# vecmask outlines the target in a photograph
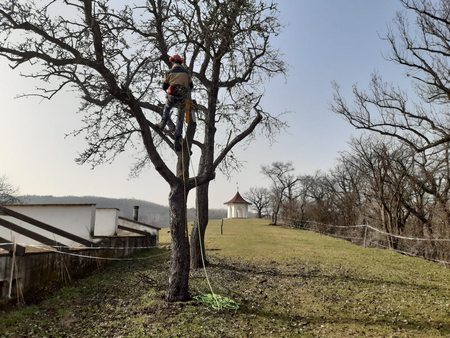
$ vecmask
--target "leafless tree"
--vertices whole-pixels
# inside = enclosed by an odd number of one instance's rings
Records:
[[[240,165],[232,151],[233,147],[247,137],[251,136],[257,125],[261,126],[266,135],[273,137],[274,132],[284,125],[280,120],[264,111],[259,104],[263,93],[262,80],[275,74],[285,72],[285,67],[277,51],[270,46],[270,38],[279,31],[276,4],[258,1],[244,0],[230,2],[204,1],[187,1],[173,2],[168,5],[161,1],[149,0],[147,4],[147,9],[155,19],[147,24],[157,28],[150,34],[143,29],[137,33],[147,39],[153,40],[161,55],[168,59],[167,51],[172,46],[176,46],[181,54],[189,58],[189,68],[196,80],[196,107],[199,111],[200,129],[197,133],[198,138],[193,140],[193,145],[198,147],[201,153],[198,168],[198,174],[219,170],[227,172]],[[205,254],[201,249],[205,247],[204,238],[208,221],[208,197],[209,185],[207,181],[197,187],[197,221],[191,237],[191,267],[200,268],[205,260]],[[133,18],[129,17],[128,24],[134,28]],[[219,149],[216,156],[214,148]]]
[[[257,211],[258,218],[262,218],[263,216],[263,212],[267,210],[269,210],[268,209],[270,205],[270,193],[268,189],[263,187],[251,187],[247,193],[245,194],[245,198],[250,202],[252,203],[252,207]]]
[[[0,179],[0,205],[3,204],[9,204],[20,203],[20,201],[18,197],[17,196],[18,189],[12,185],[10,184],[5,176],[1,176]]]
[[[423,151],[445,143],[447,147],[450,140],[449,118],[450,90],[449,64],[450,54],[450,6],[448,0],[431,1],[427,0],[400,0],[405,8],[406,13],[398,13],[395,20],[396,29],[390,29],[385,39],[390,46],[391,54],[389,59],[402,67],[407,71],[407,75],[413,82],[417,98],[415,102],[408,97],[407,92],[395,85],[384,82],[379,74],[374,74],[370,83],[370,88],[368,92],[362,90],[356,86],[353,87],[354,104],[349,106],[339,90],[339,86],[335,84],[334,102],[331,107],[333,111],[343,116],[354,126],[359,129],[364,129],[397,138],[417,151]],[[414,16],[415,20],[413,26],[409,23],[407,14]]]
[[[359,223],[361,218],[361,211],[363,200],[362,195],[362,191],[366,174],[355,168],[353,161],[352,163],[343,153],[337,160],[337,164],[330,172],[328,176],[328,182],[334,196],[333,201],[336,214],[334,223],[342,226],[349,225],[353,225]]]
[[[415,236],[427,238],[445,238],[449,236],[450,217],[449,194],[450,189],[449,172],[449,152],[446,148],[444,151],[438,151],[430,153],[419,153],[414,155],[410,168],[403,167],[406,173],[408,179],[410,194],[410,198],[404,200],[404,204],[408,211],[410,211],[416,221],[412,226],[416,225],[416,230],[409,233]],[[416,247],[425,257],[434,258],[441,254],[436,242],[431,241],[429,242],[417,243]],[[446,247],[441,249],[446,251]]]
[[[357,191],[359,195],[357,207],[361,216],[375,224],[379,224],[386,232],[394,234],[406,234],[412,237],[435,238],[448,236],[448,226],[449,170],[448,150],[435,149],[443,146],[436,146],[434,151],[416,153],[408,146],[385,138],[369,137],[357,138],[351,142],[352,150],[343,154],[342,158],[352,170],[361,173]],[[415,254],[420,254],[430,258],[436,258],[446,252],[446,248],[437,246],[434,241],[409,242],[389,237],[388,245],[392,247],[407,251],[414,250]]]
[[[347,160],[355,165],[358,170],[366,175],[367,184],[365,184],[363,191],[367,210],[366,217],[375,221],[388,233],[399,235],[405,231],[407,222],[411,215],[410,210],[405,207],[405,202],[411,197],[410,186],[408,180],[407,173],[412,162],[412,151],[407,147],[401,144],[393,142],[387,142],[386,139],[373,137],[363,137],[359,139],[353,139],[351,144],[352,148],[352,152],[347,155]],[[397,247],[399,241],[395,238],[389,238],[388,246]],[[373,207],[375,213],[370,212]],[[372,208],[368,208],[371,204]]]
[[[295,201],[296,197],[296,186],[300,179],[291,173],[294,171],[293,162],[274,162],[270,165],[263,165],[261,168],[262,173],[270,179],[272,183],[271,191],[272,195],[272,222],[275,226],[277,224],[279,212],[282,207],[283,201]]]
[[[327,223],[335,223],[333,208],[334,204],[333,202],[335,198],[329,176],[328,174],[317,170],[313,175],[307,175],[301,176],[301,181],[303,193],[307,203],[307,210],[303,213],[307,214],[307,218],[320,222]]]
[[[218,170],[227,171],[239,165],[238,160],[232,152],[232,148],[246,137],[250,136],[257,126],[270,138],[283,124],[280,120],[264,111],[259,104],[265,89],[261,85],[266,78],[285,71],[285,66],[276,49],[270,46],[270,38],[279,32],[280,26],[277,17],[277,9],[274,3],[250,0],[244,0],[221,2],[208,0],[210,1],[189,1],[187,5],[175,5],[173,14],[179,21],[175,34],[180,39],[178,44],[184,46],[186,54],[191,53],[190,66],[199,86],[204,94],[198,96],[201,114],[203,141],[199,141],[203,146],[198,167],[199,174]],[[201,267],[203,262],[201,248],[205,247],[204,238],[208,221],[208,183],[197,188],[198,224],[193,230],[191,241],[191,267],[196,268]],[[219,151],[215,157],[214,145]]]

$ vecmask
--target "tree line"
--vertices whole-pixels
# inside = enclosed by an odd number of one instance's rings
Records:
[[[411,90],[402,89],[397,84],[384,81],[381,74],[374,73],[366,90],[354,84],[351,103],[343,96],[338,84],[334,84],[335,92],[331,109],[356,128],[366,133],[350,141],[350,150],[342,153],[337,160],[335,167],[327,172],[318,172],[313,175],[295,175],[292,163],[275,162],[262,168],[262,173],[270,179],[272,183],[270,189],[254,188],[245,196],[254,204],[260,215],[269,209],[274,225],[279,216],[286,220],[294,220],[300,224],[308,220],[344,226],[367,223],[391,235],[426,238],[430,240],[407,242],[397,237],[387,236],[386,246],[395,249],[408,250],[426,257],[448,261],[448,245],[432,239],[450,238],[450,166],[449,162],[450,122],[450,6],[447,0],[430,1],[424,0],[400,0],[404,8],[395,18],[384,39],[391,49],[387,59],[403,68],[407,79],[411,81]],[[258,192],[264,192],[265,199],[258,196]]]
[[[262,173],[270,179],[271,183],[270,187],[253,187],[245,196],[252,204],[259,217],[270,216],[273,224],[279,223],[279,219],[290,224],[301,226],[310,221],[341,226],[349,226],[361,224],[369,224],[389,234],[429,239],[431,241],[407,242],[393,236],[386,236],[386,245],[391,248],[402,250],[408,249],[428,258],[439,259],[447,259],[447,245],[431,240],[438,238],[450,238],[450,162],[448,146],[425,153],[417,153],[406,145],[381,136],[367,135],[352,140],[348,151],[341,153],[332,169],[324,172],[318,171],[311,175],[294,175],[295,168],[291,162],[276,162],[262,167]],[[337,231],[331,227],[322,230]]]

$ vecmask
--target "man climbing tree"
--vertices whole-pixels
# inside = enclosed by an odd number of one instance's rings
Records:
[[[171,65],[171,69],[169,70],[163,83],[163,88],[167,93],[167,100],[163,112],[162,119],[158,127],[164,129],[170,117],[170,113],[173,108],[177,108],[177,116],[175,132],[175,151],[181,151],[181,145],[180,140],[181,140],[183,124],[185,113],[185,107],[190,99],[190,92],[193,87],[193,83],[189,75],[188,71],[183,65],[184,60],[180,55],[176,54],[169,58],[169,62]]]
[[[76,161],[95,165],[113,160],[116,155],[133,147],[144,147],[144,156],[138,167],[150,163],[170,187],[169,203],[172,244],[167,301],[182,301],[190,298],[189,289],[190,248],[186,225],[186,197],[193,188],[207,185],[215,176],[217,168],[230,156],[233,147],[252,133],[258,124],[269,126],[274,119],[259,106],[262,93],[261,79],[284,70],[284,65],[269,43],[271,37],[276,34],[279,26],[274,5],[254,0],[225,1],[195,0],[176,1],[148,0],[145,6],[125,7],[119,10],[110,6],[107,0],[73,0],[47,1],[17,0],[14,6],[0,3],[0,55],[8,60],[13,68],[22,67],[28,76],[45,81],[48,86],[34,94],[48,99],[67,89],[76,89],[81,95],[80,111],[83,116],[84,127],[73,135],[83,134],[87,140],[87,146]],[[174,170],[170,169],[162,154],[175,147],[176,136],[161,130],[157,125],[161,118],[164,105],[161,101],[159,77],[162,70],[168,67],[172,47],[181,50],[181,55],[190,60],[188,67],[199,87],[198,98],[200,115],[198,129],[195,122],[189,123],[180,143],[182,150],[178,152],[169,152],[176,163]],[[201,153],[196,177],[189,176],[191,146],[197,147]],[[219,134],[225,141],[217,141],[216,130],[223,125]]]

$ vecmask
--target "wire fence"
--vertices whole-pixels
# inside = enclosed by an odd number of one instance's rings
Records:
[[[315,232],[332,237],[350,241],[355,244],[367,247],[388,249],[404,255],[421,258],[448,266],[450,266],[450,238],[431,238],[404,236],[400,234],[390,233],[386,231],[367,224],[351,225],[337,225],[312,221],[308,221],[293,219],[288,219],[284,218],[283,223],[294,228],[306,230]]]
[[[110,250],[114,252],[119,251],[129,251],[134,253],[139,251],[155,249],[160,247],[154,245],[146,246],[135,246],[131,245],[125,246],[98,246],[94,247],[82,246],[71,246],[49,245],[38,245],[24,244],[27,253],[57,253],[55,254],[84,258],[92,260],[117,261],[122,261],[145,260],[170,254],[170,249],[161,254],[153,254],[147,257],[131,257],[127,258],[123,257],[110,257],[105,253]],[[9,254],[15,254],[16,246],[14,240],[10,242],[4,243],[0,243],[0,250],[2,249],[11,253]],[[4,248],[7,246],[9,247],[14,244],[14,248]]]
[[[448,266],[450,266],[450,238],[429,238],[405,236],[384,231],[368,224],[350,225],[337,225],[312,221],[300,221],[296,219],[291,219],[283,218],[283,223],[294,228],[307,230],[326,235],[335,238],[346,240],[365,247],[376,247],[391,250],[405,255],[422,258]],[[132,260],[149,259],[152,257],[138,258],[134,257],[128,258],[120,257],[104,257],[98,255],[77,253],[72,251],[88,251],[97,252],[100,250],[142,250],[154,248],[147,246],[127,246],[123,247],[119,246],[106,246],[92,247],[80,246],[65,248],[70,250],[60,250],[64,248],[60,246],[36,245],[29,245],[28,247],[56,253],[69,256],[76,256],[89,259],[106,260]],[[10,246],[11,242],[6,243],[0,243],[0,250],[2,246]],[[421,245],[403,243],[405,242],[425,243]],[[392,245],[392,239],[397,239],[396,245]],[[171,254],[169,250],[161,255],[166,255]],[[442,247],[436,247],[441,243]]]

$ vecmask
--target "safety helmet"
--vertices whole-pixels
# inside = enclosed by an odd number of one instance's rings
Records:
[[[174,55],[169,58],[169,62],[172,63],[177,63],[181,64],[185,61],[184,60],[180,55],[176,54]]]

